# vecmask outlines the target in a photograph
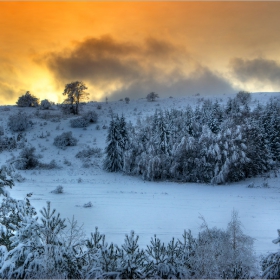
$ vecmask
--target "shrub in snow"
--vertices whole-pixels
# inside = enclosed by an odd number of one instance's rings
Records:
[[[93,157],[91,156],[98,158],[102,157],[102,150],[99,148],[94,148],[86,147],[88,148],[81,150],[83,151],[78,152],[75,157],[81,159],[85,159]]]
[[[15,149],[17,147],[17,143],[15,137],[2,136],[2,138],[0,135],[0,151],[9,150]]]
[[[236,211],[232,211],[232,220],[229,223],[226,231],[215,228],[210,229],[204,220],[202,226],[204,230],[200,232],[198,237],[195,242],[194,253],[191,258],[190,263],[194,273],[194,278],[219,278],[225,275],[227,279],[249,279],[257,275],[256,262],[256,257],[253,250],[253,245],[254,239],[244,234],[242,230],[242,225],[239,219]]]
[[[89,123],[88,120],[87,120],[82,117],[78,117],[80,118],[72,119],[71,118],[70,123],[71,127],[76,128],[82,128],[87,127]]]
[[[90,208],[94,205],[90,202],[86,203],[82,206],[85,208]]]
[[[3,136],[4,134],[4,130],[3,126],[0,126],[0,136]]]
[[[87,111],[89,112],[85,112],[82,116],[84,119],[88,121],[88,123],[96,123],[98,119],[98,116],[96,112],[94,111]]]
[[[42,169],[54,169],[59,168],[59,166],[54,159],[49,162],[51,163],[45,163],[39,162],[39,166],[38,167]]]
[[[102,107],[101,104],[98,104],[97,106],[97,110],[98,108],[99,110],[103,108]]]
[[[60,135],[56,137],[55,136],[54,142],[53,144],[59,148],[61,149],[65,149],[69,146],[76,146],[78,140],[72,136],[72,132],[70,130],[69,132],[65,132]]]
[[[28,119],[30,118],[25,112],[21,112],[21,111],[17,113],[10,116],[9,117],[8,122],[7,124],[10,130],[14,132],[19,132],[24,131],[29,127],[33,125],[32,121]]]
[[[58,194],[62,194],[64,192],[63,188],[64,187],[60,185],[56,187],[57,188],[50,192],[53,193]]]
[[[13,176],[14,181],[19,182],[20,183],[25,181],[25,178],[19,173],[13,173],[12,178]]]
[[[45,99],[43,100],[42,100],[40,105],[40,109],[45,110],[47,110],[51,108],[51,106],[52,106],[50,101],[46,99]]]
[[[129,97],[125,97],[125,99],[124,99],[127,105],[128,103],[129,105],[130,99]]]
[[[146,98],[148,102],[149,101],[155,101],[156,98],[159,98],[158,94],[154,92],[152,92],[148,94]]]
[[[89,111],[85,113],[81,117],[74,119],[70,120],[71,127],[77,128],[81,128],[86,127],[91,123],[96,123],[98,118],[98,115],[93,111]]]
[[[35,155],[35,147],[25,147],[20,153],[18,158],[15,163],[15,167],[18,169],[22,170],[33,169],[39,166],[40,164],[39,159],[38,161],[39,156],[37,155]]]
[[[20,96],[17,102],[15,103],[20,107],[34,107],[39,106],[39,99],[37,98],[28,91],[25,94],[25,95]]]

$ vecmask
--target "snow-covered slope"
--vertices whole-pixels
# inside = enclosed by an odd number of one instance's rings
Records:
[[[203,100],[203,96],[192,96],[183,98],[158,99],[154,102],[149,102],[145,99],[133,100],[128,104],[123,101],[101,103],[89,102],[84,107],[84,111],[94,110],[98,115],[98,122],[85,128],[71,128],[70,121],[74,116],[58,118],[60,111],[55,105],[53,110],[47,111],[39,111],[41,115],[49,112],[52,117],[39,118],[35,116],[36,108],[19,108],[15,106],[9,106],[10,110],[5,107],[0,107],[1,112],[0,123],[5,129],[5,135],[12,135],[6,127],[8,116],[20,110],[24,111],[31,115],[35,125],[24,133],[28,143],[36,148],[36,153],[43,155],[40,161],[48,163],[53,159],[62,167],[59,169],[18,171],[26,180],[21,183],[16,183],[14,187],[10,192],[13,197],[21,199],[28,193],[32,192],[31,202],[38,210],[49,201],[63,216],[71,218],[73,214],[80,224],[84,224],[84,229],[88,236],[97,225],[101,232],[106,234],[107,240],[118,244],[122,243],[126,233],[133,229],[140,237],[139,242],[141,246],[146,246],[155,233],[165,242],[169,241],[173,237],[181,237],[184,229],[191,229],[194,234],[198,233],[201,222],[198,216],[203,215],[210,227],[225,228],[230,219],[233,208],[238,211],[245,233],[255,238],[255,249],[258,254],[276,250],[278,248],[270,241],[276,237],[276,231],[280,226],[279,220],[280,204],[280,179],[273,172],[266,178],[262,177],[222,186],[215,186],[203,184],[183,184],[171,182],[145,182],[141,178],[126,176],[120,173],[108,173],[102,170],[102,159],[94,159],[90,168],[84,168],[81,160],[74,156],[85,147],[97,147],[104,150],[106,143],[107,128],[102,128],[109,125],[112,113],[123,114],[128,122],[136,123],[137,118],[153,113],[155,109],[183,109],[188,105],[194,106]],[[79,140],[77,146],[69,147],[64,150],[59,149],[53,145],[54,138],[62,132],[72,131],[74,137]],[[252,107],[259,101],[264,103],[272,96],[279,96],[279,93],[255,93],[253,97]],[[15,150],[11,152],[5,151],[0,154],[1,164],[5,164],[13,155],[17,156],[20,150]],[[59,185],[63,186],[64,194],[55,194],[51,192]],[[226,102],[229,96],[222,96],[213,97],[222,102]],[[82,206],[90,201],[94,206],[86,208]],[[101,104],[102,108],[97,110],[97,104]],[[248,185],[254,186],[248,189]]]

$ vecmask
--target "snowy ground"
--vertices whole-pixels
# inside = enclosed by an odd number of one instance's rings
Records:
[[[161,238],[164,242],[168,242],[173,236],[179,239],[185,229],[191,229],[195,236],[198,232],[201,224],[200,215],[204,217],[210,227],[226,228],[231,216],[233,208],[238,211],[245,233],[255,238],[255,247],[257,254],[273,252],[279,248],[270,241],[277,237],[277,230],[280,226],[280,174],[271,174],[269,178],[260,177],[237,183],[221,186],[215,186],[203,184],[183,184],[171,182],[145,182],[141,178],[126,176],[119,173],[108,173],[103,171],[101,167],[101,160],[96,160],[95,165],[89,168],[82,168],[82,162],[74,156],[86,146],[104,148],[107,129],[101,129],[103,125],[109,125],[111,110],[115,113],[124,114],[126,120],[135,123],[138,117],[153,113],[156,108],[184,108],[188,104],[194,106],[202,97],[198,95],[181,99],[171,98],[148,102],[144,99],[132,101],[128,105],[121,101],[102,104],[102,110],[96,110],[97,103],[90,103],[85,106],[85,111],[93,109],[98,113],[101,130],[96,130],[96,124],[89,126],[86,130],[70,127],[70,118],[65,118],[58,122],[52,122],[34,117],[35,126],[27,131],[26,136],[30,144],[36,148],[36,152],[43,156],[41,161],[46,163],[53,159],[63,168],[54,170],[42,170],[20,171],[21,175],[27,179],[23,182],[16,184],[10,192],[13,197],[21,199],[29,192],[33,193],[31,201],[38,211],[50,201],[63,217],[75,217],[83,226],[88,237],[97,225],[101,233],[105,233],[107,241],[119,244],[123,242],[126,234],[133,230],[140,236],[139,242],[141,246],[147,245],[154,234]],[[79,141],[77,146],[61,150],[53,145],[53,140],[55,136],[70,130]],[[9,107],[12,109],[1,114],[0,125],[5,126],[8,116],[18,111],[18,107]],[[10,152],[2,152],[0,155],[1,165],[12,157]],[[271,94],[254,94],[253,97],[263,102],[267,101]],[[58,185],[62,185],[65,192],[61,194],[55,194],[51,193]],[[90,201],[94,205],[90,208],[84,208],[83,205]],[[30,108],[23,109],[32,115],[36,109]],[[59,114],[60,110],[53,110],[50,114]],[[254,182],[254,188],[246,187]],[[223,100],[227,101],[227,96],[222,96]],[[15,156],[21,151],[12,152]],[[7,129],[6,134],[10,133]]]

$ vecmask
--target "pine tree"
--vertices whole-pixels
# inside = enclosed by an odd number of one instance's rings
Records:
[[[262,277],[264,279],[280,279],[280,252],[278,249],[278,252],[269,254],[269,255],[263,258],[261,263],[262,267],[262,272],[263,270]],[[280,242],[280,231],[278,228],[278,238],[272,241],[275,244],[279,244]]]
[[[107,142],[107,146],[105,149],[106,156],[104,162],[103,161],[103,166],[105,170],[111,172],[115,172],[119,171],[123,169],[123,151],[121,146],[120,143],[121,135],[120,137],[119,125],[117,121],[112,118],[109,129],[108,128],[108,133],[106,141]]]
[[[119,145],[121,148],[123,152],[128,148],[127,146],[129,142],[129,138],[127,128],[125,117],[124,118],[123,113],[120,119],[119,119],[117,115],[117,121],[119,133]]]
[[[131,231],[130,235],[126,235],[125,241],[121,248],[118,248],[118,252],[119,264],[118,269],[120,273],[120,278],[123,279],[134,279],[145,278],[145,274],[144,272],[145,268],[146,258],[144,251],[139,249],[139,245],[137,244],[138,242],[139,236],[135,236],[135,235],[134,231]]]
[[[2,195],[7,196],[8,194],[5,188],[7,186],[11,188],[12,188],[13,185],[14,187],[14,183],[12,178],[8,171],[6,166],[2,166],[0,169],[0,196]]]

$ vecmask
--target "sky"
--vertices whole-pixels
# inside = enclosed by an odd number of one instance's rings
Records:
[[[180,97],[199,93],[205,95],[232,93],[244,90],[252,92],[269,91],[280,92],[280,16],[280,2],[173,2],[33,2],[8,2],[2,1],[0,7],[0,104],[15,104],[18,98],[27,91],[39,98],[61,103],[64,98],[62,93],[66,84],[75,81],[82,81],[86,84],[90,99],[95,101],[116,100],[127,97],[131,99],[143,98],[150,92],[156,92],[161,97]]]

